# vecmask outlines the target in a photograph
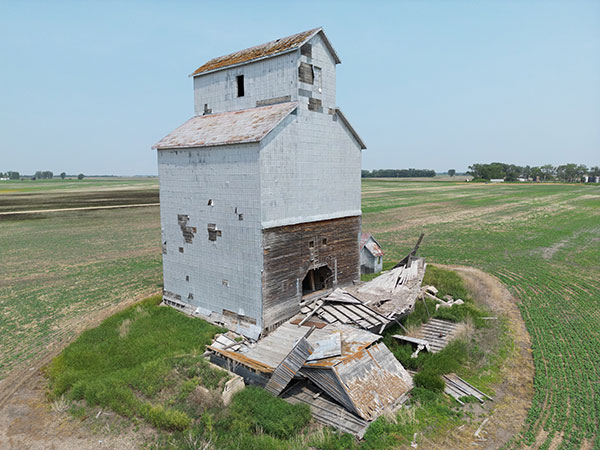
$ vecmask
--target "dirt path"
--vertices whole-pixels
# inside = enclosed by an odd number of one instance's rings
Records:
[[[110,209],[129,208],[140,207],[159,206],[161,203],[150,203],[148,204],[132,204],[120,205],[98,206],[85,207],[65,208],[52,209],[38,210],[14,211],[10,211],[0,212],[0,216],[22,215],[25,214],[37,214],[59,212],[77,211],[94,210]]]
[[[432,442],[424,443],[424,448],[447,449],[496,449],[501,447],[521,430],[533,395],[533,382],[534,370],[530,338],[517,305],[519,300],[514,298],[499,280],[492,276],[475,268],[459,266],[440,266],[454,270],[461,276],[476,302],[486,305],[493,314],[507,317],[509,329],[514,341],[514,353],[508,357],[501,370],[503,380],[501,384],[495,387],[494,401],[484,403],[483,407],[475,404],[468,405],[474,415],[472,422],[448,433]],[[474,433],[487,417],[488,420],[481,430],[481,441],[474,437]]]
[[[84,330],[98,325],[106,318],[147,297],[157,293],[149,291],[135,298],[127,299],[118,304],[97,312],[90,317],[84,317],[68,326],[75,332],[73,338],[57,342],[47,349],[46,356],[22,368],[13,371],[0,382],[0,449],[64,449],[68,450],[107,449],[137,449],[139,441],[134,433],[128,431],[116,433],[112,432],[121,422],[117,416],[111,413],[101,415],[97,420],[97,429],[94,434],[88,426],[84,427],[66,411],[57,410],[48,403],[46,396],[46,380],[42,374],[41,369]]]

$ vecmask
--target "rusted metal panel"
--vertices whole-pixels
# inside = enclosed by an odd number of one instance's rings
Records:
[[[165,149],[193,148],[246,143],[259,142],[270,132],[287,116],[297,108],[297,102],[287,102],[237,111],[233,111],[194,117],[189,120],[159,141],[153,148],[158,150]]]
[[[310,269],[324,265],[328,266],[335,279],[331,281],[339,286],[348,285],[359,278],[359,262],[358,237],[360,230],[360,216],[305,223],[267,229],[263,231],[264,264],[263,281],[263,324],[267,328],[293,316],[301,310],[299,304],[302,294],[302,281]],[[308,246],[312,241],[313,247]],[[322,243],[326,238],[326,244]]]

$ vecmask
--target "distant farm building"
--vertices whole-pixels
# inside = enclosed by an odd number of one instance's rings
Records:
[[[347,285],[359,278],[359,238],[361,230],[361,151],[366,146],[336,105],[336,67],[340,60],[322,29],[318,28],[207,61],[193,73],[195,115],[152,147],[158,150],[164,279],[164,302],[228,327],[255,339],[299,312],[303,295],[319,290]]]
[[[370,233],[363,233],[361,234],[360,245],[360,266],[362,274],[378,273],[381,272],[383,265],[383,259],[384,253],[380,245]]]

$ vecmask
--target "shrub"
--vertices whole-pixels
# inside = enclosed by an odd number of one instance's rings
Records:
[[[311,416],[309,406],[304,404],[293,405],[273,396],[263,389],[254,387],[248,387],[235,395],[231,404],[228,416],[221,420],[220,427],[233,431],[246,432],[253,431],[261,431],[275,437],[287,439],[295,435],[308,424]]]
[[[423,370],[415,375],[413,379],[416,386],[421,387],[428,390],[436,392],[441,392],[444,390],[445,384],[443,380],[439,374],[431,370]]]

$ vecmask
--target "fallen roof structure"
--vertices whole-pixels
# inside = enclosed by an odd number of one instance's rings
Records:
[[[334,427],[343,432],[350,433],[360,438],[364,436],[366,430],[370,424],[370,421],[365,420],[350,412],[334,400],[313,383],[307,380],[293,382],[282,394],[281,398],[289,403],[294,404],[303,403],[309,405],[313,418],[317,421],[325,425]]]
[[[281,392],[284,388],[282,380],[291,380],[290,373],[307,378],[350,412],[362,419],[369,421],[373,420],[387,407],[394,407],[413,386],[412,378],[383,343],[376,343],[382,337],[362,329],[337,323],[333,325],[327,324],[320,328],[315,327],[306,341],[314,350],[310,355],[304,354],[306,358],[300,370],[293,369],[287,370],[288,378],[279,377],[272,388],[274,392]],[[249,382],[256,384],[269,384],[271,378],[282,364],[289,368],[286,358],[296,353],[293,349],[297,348],[297,342],[304,338],[308,327],[286,322],[270,334],[253,345],[240,346],[238,352],[227,348],[223,343],[210,345],[208,349],[216,357],[215,362],[229,361],[231,370],[243,376],[250,371],[262,379],[263,383],[251,376]],[[242,372],[235,371],[241,367],[245,368]]]
[[[301,320],[308,320],[314,315],[330,324],[334,324],[338,323],[357,326],[363,329],[377,333],[381,333],[390,322],[390,319],[380,314],[368,306],[359,299],[345,290],[338,288],[330,294],[320,298],[309,306],[304,306],[300,312],[306,316]]]
[[[425,274],[426,266],[424,258],[414,258],[409,266],[402,266],[383,273],[369,282],[361,284],[345,289],[351,294],[358,298],[376,312],[392,320],[404,316],[412,310],[419,295],[423,278]]]

